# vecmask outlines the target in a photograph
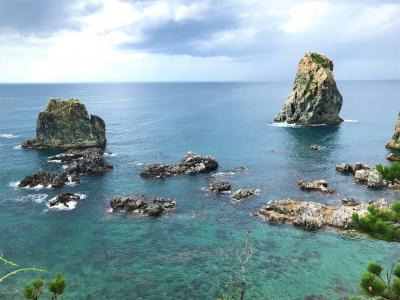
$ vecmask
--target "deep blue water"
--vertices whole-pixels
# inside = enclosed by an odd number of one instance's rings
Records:
[[[400,198],[399,192],[370,190],[335,171],[335,164],[342,162],[363,161],[372,165],[383,162],[388,151],[383,147],[393,131],[399,107],[400,81],[348,81],[337,83],[344,99],[342,118],[356,122],[345,122],[335,127],[324,126],[304,128],[276,127],[269,125],[290,92],[292,83],[168,83],[0,85],[0,253],[23,266],[35,266],[48,270],[45,274],[29,273],[12,276],[0,284],[0,299],[21,299],[23,283],[41,275],[48,278],[57,272],[63,272],[69,283],[64,299],[213,299],[224,291],[223,280],[228,280],[230,272],[239,265],[231,252],[233,243],[242,241],[248,231],[254,243],[254,253],[249,268],[248,299],[302,299],[309,294],[324,295],[333,300],[358,292],[358,280],[367,263],[373,259],[388,264],[399,257],[400,245],[365,238],[345,236],[331,231],[306,232],[289,226],[272,226],[250,214],[268,201],[289,197],[337,204],[344,195],[367,201],[383,197],[389,200]],[[47,157],[56,152],[15,149],[21,142],[34,136],[37,115],[46,105],[48,98],[55,96],[65,98],[78,98],[86,104],[89,113],[101,116],[107,124],[107,149],[116,155],[106,159],[115,166],[113,171],[103,176],[83,176],[79,185],[66,187],[60,190],[47,189],[37,190],[16,189],[10,184],[39,169],[61,171],[60,166],[47,163]],[[248,167],[248,171],[228,176],[234,188],[253,187],[261,189],[261,195],[238,204],[231,203],[229,196],[211,196],[200,190],[210,179],[211,173],[191,177],[181,176],[157,181],[141,179],[142,163],[178,161],[188,150],[215,156],[220,164],[219,172],[226,172],[240,166]],[[177,201],[177,210],[157,219],[108,213],[108,202],[115,197],[139,192],[172,197]],[[64,189],[88,195],[72,211],[47,211],[45,202]],[[299,191],[297,180],[327,179],[337,191],[337,195],[329,196]],[[322,151],[314,152],[308,148],[314,143],[323,146]],[[47,200],[32,201],[36,194]],[[10,269],[1,265],[0,275]]]

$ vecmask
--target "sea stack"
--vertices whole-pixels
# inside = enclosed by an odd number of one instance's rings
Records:
[[[339,115],[342,105],[342,97],[337,87],[333,74],[333,62],[324,55],[313,52],[306,52],[304,56],[298,64],[296,76],[292,92],[282,108],[274,120],[277,122],[284,122],[302,125],[316,125],[320,124],[331,125],[337,125],[343,121]]]
[[[386,145],[387,148],[395,150],[400,150],[400,112],[398,118],[394,133],[391,139]]]
[[[100,117],[93,115],[88,115],[85,105],[77,99],[62,100],[58,98],[54,98],[49,100],[47,107],[39,114],[36,127],[36,137],[23,143],[22,148],[76,148],[101,147],[106,144],[105,130],[105,122]]]

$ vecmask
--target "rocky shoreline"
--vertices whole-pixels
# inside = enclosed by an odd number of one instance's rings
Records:
[[[283,224],[288,223],[306,230],[315,230],[330,227],[343,230],[347,230],[351,229],[353,213],[357,213],[361,216],[368,214],[368,205],[373,205],[385,211],[391,207],[385,199],[381,199],[367,203],[363,202],[363,203],[350,199],[343,199],[341,205],[337,206],[331,206],[317,202],[305,201],[290,199],[285,199],[283,200],[269,201],[267,204],[253,214],[253,215],[265,218],[270,224]]]
[[[336,165],[336,169],[337,171],[346,175],[352,175],[354,180],[357,182],[365,184],[367,187],[377,189],[385,187],[392,189],[400,189],[400,180],[390,181],[382,179],[379,173],[376,169],[371,167],[366,164],[361,162],[351,163],[353,164],[345,163]]]

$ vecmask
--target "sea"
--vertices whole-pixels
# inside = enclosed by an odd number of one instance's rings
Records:
[[[332,230],[308,232],[290,225],[272,225],[251,214],[269,201],[289,198],[338,205],[345,196],[365,201],[384,198],[391,202],[400,198],[400,191],[371,189],[334,170],[337,163],[361,161],[373,166],[379,163],[388,163],[385,145],[393,133],[399,110],[400,81],[338,81],[337,85],[343,97],[342,117],[345,121],[337,126],[319,126],[305,127],[273,123],[273,119],[290,93],[293,82],[138,83],[36,84],[0,84],[0,254],[21,268],[38,267],[44,272],[20,272],[0,282],[0,299],[23,299],[23,285],[41,276],[48,281],[59,271],[67,279],[67,287],[62,299],[214,299],[230,291],[226,284],[241,270],[235,252],[243,247],[246,239],[251,239],[253,250],[247,269],[245,299],[304,299],[308,296],[323,296],[327,299],[339,299],[360,293],[359,279],[369,262],[376,261],[388,266],[400,258],[400,245]],[[107,150],[113,153],[105,158],[115,168],[106,174],[81,176],[81,183],[57,189],[48,188],[24,189],[15,186],[27,174],[40,170],[62,172],[62,165],[48,161],[48,157],[61,152],[54,150],[26,150],[19,147],[22,142],[34,136],[38,114],[52,97],[81,99],[89,113],[101,116],[107,125]],[[213,155],[219,163],[219,169],[213,173],[153,180],[139,177],[145,164],[159,162],[169,163],[178,162],[190,150],[202,155]],[[176,201],[176,209],[158,218],[110,212],[109,201],[117,197],[133,195],[140,193],[169,197]],[[233,202],[230,194],[216,195],[208,193],[202,189],[215,177],[229,180],[233,190],[241,188],[260,188],[260,194],[238,203]],[[301,191],[296,183],[300,180],[326,179],[338,192],[332,195]],[[65,190],[86,196],[68,209],[48,209],[48,201]],[[18,268],[0,264],[0,277]],[[320,145],[320,151],[310,151],[310,144]]]

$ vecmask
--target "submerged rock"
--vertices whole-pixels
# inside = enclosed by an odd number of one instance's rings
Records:
[[[399,113],[397,122],[396,124],[394,133],[391,139],[386,145],[387,148],[396,150],[400,150],[400,113]]]
[[[324,180],[316,180],[312,182],[308,182],[308,183],[301,180],[298,183],[299,187],[303,190],[308,191],[320,191],[320,192],[332,194],[336,192],[334,189],[328,188],[328,182]]]
[[[314,144],[310,146],[310,149],[316,151],[320,150],[319,149],[318,145]]]
[[[182,159],[179,164],[163,164],[161,163],[149,164],[145,166],[143,172],[139,173],[142,177],[151,178],[163,178],[181,174],[190,175],[195,175],[201,173],[209,172],[214,170],[218,168],[218,162],[211,156],[201,156],[196,153],[189,151]]]
[[[398,155],[394,153],[390,153],[387,157],[388,160],[393,162],[396,161],[400,162],[400,155]]]
[[[167,210],[171,210],[175,207],[175,203],[172,199],[168,198],[158,197],[149,196],[149,195],[140,194],[132,197],[127,197],[117,198],[109,202],[113,212],[133,212],[149,216],[155,217],[159,216]]]
[[[239,201],[246,198],[250,197],[259,193],[259,190],[257,189],[248,189],[242,188],[244,189],[240,189],[236,190],[232,196],[232,198],[236,200],[237,201]]]
[[[80,179],[76,176],[69,176],[65,173],[50,173],[42,171],[37,172],[32,174],[27,175],[23,180],[19,182],[18,187],[26,187],[31,188],[43,186],[41,187],[56,187],[56,188],[64,186],[68,182],[78,183]]]
[[[305,125],[313,125],[317,124],[336,125],[343,121],[339,115],[342,105],[342,96],[337,88],[333,73],[333,64],[331,60],[325,56],[321,54],[313,52],[306,52],[304,56],[298,64],[296,76],[292,92],[283,107],[274,120],[277,122],[284,122]]]
[[[104,121],[99,117],[94,115],[88,115],[85,105],[76,99],[64,100],[57,98],[49,100],[48,104],[44,111],[40,112],[37,122],[36,131],[36,137],[23,143],[21,146],[24,148],[74,148],[101,147],[106,144],[106,139],[105,134],[106,130]]]
[[[314,230],[326,227],[332,227],[342,229],[350,229],[352,222],[352,214],[355,212],[362,216],[366,215],[368,212],[367,207],[372,204],[384,210],[390,208],[390,204],[383,199],[368,203],[352,203],[352,205],[343,204],[339,206],[330,206],[325,204],[314,202],[304,201],[289,199],[284,200],[270,201],[262,208],[255,213],[256,216],[265,217],[270,223],[277,224],[290,223],[308,230]]]
[[[81,199],[81,197],[80,195],[66,192],[67,193],[62,193],[55,198],[55,199],[50,201],[49,204],[50,207],[59,205],[60,204],[64,205],[65,207],[69,207],[68,202],[72,201],[76,201]]]
[[[231,186],[229,182],[225,181],[222,180],[218,178],[214,178],[208,186],[207,189],[208,190],[215,193],[221,193],[232,190],[231,189]]]

